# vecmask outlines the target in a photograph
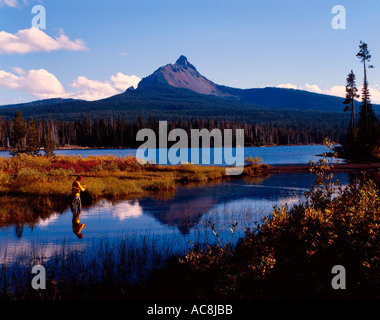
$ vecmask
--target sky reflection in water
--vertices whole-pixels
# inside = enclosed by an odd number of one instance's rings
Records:
[[[304,193],[314,181],[314,175],[303,173],[278,174],[254,181],[242,179],[200,186],[180,186],[176,191],[163,198],[150,197],[140,200],[128,200],[113,203],[107,200],[102,200],[90,207],[83,208],[81,215],[81,223],[85,223],[87,227],[82,230],[83,239],[78,239],[72,231],[72,214],[69,208],[61,213],[55,213],[32,228],[28,227],[23,228],[11,226],[0,230],[0,255],[4,257],[4,251],[13,256],[23,251],[28,252],[33,246],[42,247],[44,256],[50,256],[60,249],[60,244],[72,245],[78,248],[86,248],[98,239],[106,237],[111,241],[116,240],[125,235],[145,238],[146,239],[163,237],[162,245],[168,242],[182,250],[189,248],[188,240],[194,243],[207,241],[212,242],[216,240],[209,226],[213,224],[224,242],[232,238],[230,229],[233,223],[238,222],[236,238],[244,234],[244,229],[252,227],[264,216],[270,213],[274,205],[293,204],[303,199]],[[348,174],[336,174],[343,185],[348,182]]]

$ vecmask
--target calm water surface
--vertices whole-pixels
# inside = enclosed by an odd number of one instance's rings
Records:
[[[311,173],[294,173],[292,174],[280,174],[249,180],[241,179],[200,186],[181,186],[174,192],[157,197],[148,197],[144,199],[113,202],[104,199],[90,207],[84,207],[81,214],[81,222],[87,224],[82,232],[84,237],[80,240],[72,231],[72,213],[68,208],[62,212],[56,212],[33,227],[25,226],[15,226],[5,227],[0,230],[0,256],[16,256],[20,253],[29,251],[36,247],[43,247],[45,256],[53,255],[63,242],[76,245],[84,249],[91,247],[95,240],[106,237],[111,241],[125,235],[143,238],[148,241],[162,237],[162,245],[175,246],[178,250],[183,251],[189,248],[188,241],[195,242],[216,241],[209,225],[214,225],[223,240],[228,241],[231,237],[230,228],[234,222],[238,223],[234,240],[242,235],[245,228],[255,226],[260,219],[270,213],[274,205],[291,204],[301,200],[315,178]],[[265,162],[273,165],[280,164],[305,164],[312,160],[319,160],[318,155],[327,150],[322,146],[294,146],[286,147],[246,148],[245,156],[260,156]],[[79,154],[84,155],[114,154],[118,156],[132,154],[137,150],[59,150],[56,154]],[[335,174],[344,185],[348,182],[348,174]]]
[[[300,146],[287,146],[265,147],[244,147],[244,158],[251,156],[254,157],[256,156],[262,159],[264,163],[273,165],[288,164],[308,164],[309,160],[316,161],[322,157],[318,156],[328,150],[322,145],[304,145]],[[56,155],[81,155],[85,157],[92,155],[112,155],[124,157],[130,155],[136,156],[137,149],[86,149],[82,150],[55,150]],[[0,156],[5,158],[10,157],[9,151],[0,151]],[[210,151],[211,164],[213,164],[213,147]],[[158,163],[158,154],[156,157]],[[201,158],[199,163],[202,163]]]

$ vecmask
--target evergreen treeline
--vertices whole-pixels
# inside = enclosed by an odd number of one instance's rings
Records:
[[[105,118],[97,118],[91,119],[87,117],[80,120],[70,121],[36,120],[32,119],[24,120],[20,111],[17,111],[13,119],[0,119],[0,148],[13,149],[17,152],[38,153],[39,148],[43,147],[52,154],[54,147],[73,146],[96,148],[136,148],[143,143],[136,140],[136,135],[139,130],[145,128],[151,129],[158,134],[159,121],[155,118],[150,117],[144,121],[141,116],[135,121],[127,121],[125,117],[121,116],[109,119]],[[266,145],[307,144],[316,144],[323,143],[323,138],[328,137],[338,143],[344,140],[345,134],[345,126],[325,123],[310,125],[303,123],[284,124],[274,123],[259,123],[255,124],[235,121],[197,118],[186,120],[180,118],[167,120],[168,132],[175,128],[185,129],[190,138],[191,129],[206,129],[211,130],[217,128],[221,130],[228,129],[244,129],[245,137],[245,144],[257,146]]]
[[[359,106],[359,118],[356,122],[355,113],[355,99],[360,97],[356,83],[356,77],[352,70],[347,77],[346,96],[344,112],[351,111],[351,118],[349,124],[348,132],[341,151],[342,156],[353,161],[361,161],[378,160],[380,157],[380,124],[374,111],[371,103],[369,86],[367,72],[367,68],[371,69],[375,67],[367,64],[370,62],[371,58],[370,52],[367,44],[361,41],[359,47],[359,51],[356,56],[363,65],[363,73],[364,77],[361,98],[361,103]]]

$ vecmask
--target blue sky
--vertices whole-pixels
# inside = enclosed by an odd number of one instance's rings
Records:
[[[71,97],[92,100],[109,96],[125,90],[130,85],[136,86],[140,78],[150,74],[163,64],[174,63],[182,53],[206,77],[219,84],[242,88],[273,86],[289,87],[336,95],[344,94],[345,79],[351,68],[356,73],[358,86],[362,83],[362,66],[356,56],[360,40],[367,42],[372,55],[371,63],[378,67],[369,71],[369,77],[373,102],[380,103],[380,41],[380,1],[376,0],[285,0],[237,0],[231,1],[217,0],[110,0],[106,1],[88,0],[0,0],[0,104],[24,102],[53,97]],[[32,29],[31,23],[34,16],[31,12],[34,5],[42,5],[46,11],[46,29]],[[335,30],[330,23],[335,15],[331,11],[335,5],[343,5],[346,12],[346,29]]]

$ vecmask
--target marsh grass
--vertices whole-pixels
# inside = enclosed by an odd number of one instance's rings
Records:
[[[148,191],[158,191],[175,189],[176,182],[205,181],[225,178],[225,168],[213,166],[208,167],[191,165],[166,166],[154,165],[140,165],[133,156],[123,158],[112,156],[91,156],[84,158],[80,156],[70,156],[46,157],[21,155],[6,159],[0,158],[0,178],[1,184],[0,193],[15,193],[33,195],[40,195],[69,196],[71,192],[71,184],[77,175],[82,175],[88,188],[88,192],[92,198],[107,197],[122,197],[128,195],[144,194]]]
[[[122,288],[128,288],[132,286],[143,286],[146,282],[150,271],[163,266],[167,260],[179,256],[184,250],[177,240],[178,235],[171,234],[163,235],[157,235],[153,233],[137,234],[121,234],[115,238],[111,238],[106,235],[94,238],[86,245],[64,241],[58,245],[54,253],[50,252],[49,247],[43,244],[32,244],[28,250],[18,253],[16,257],[8,257],[9,252],[4,251],[0,268],[0,299],[71,299],[96,298],[93,291],[108,287],[114,288],[119,297],[123,297]],[[32,289],[30,284],[33,276],[31,272],[32,267],[37,264],[45,267],[47,275],[47,289],[39,291]]]
[[[45,157],[23,154],[5,159],[0,157],[0,193],[4,207],[0,208],[0,223],[21,222],[23,217],[28,222],[36,218],[38,212],[44,213],[49,210],[51,211],[62,208],[62,203],[68,203],[71,195],[71,185],[77,175],[82,175],[87,189],[82,195],[88,203],[102,198],[115,199],[124,199],[128,197],[142,197],[156,193],[175,191],[177,184],[195,184],[210,183],[232,178],[225,175],[225,168],[220,166],[206,166],[189,164],[175,165],[140,165],[134,157],[98,156],[89,156],[84,158],[80,156],[67,156]],[[254,177],[260,176],[260,168],[265,165],[257,163],[250,163],[244,170],[243,176]],[[29,206],[24,197],[29,198],[34,197]],[[17,205],[16,196],[21,204]],[[13,197],[13,201],[6,201]]]

